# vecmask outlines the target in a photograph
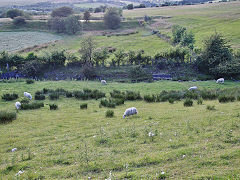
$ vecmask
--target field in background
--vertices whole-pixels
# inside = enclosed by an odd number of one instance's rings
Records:
[[[51,42],[62,39],[62,37],[61,36],[48,33],[38,32],[0,32],[1,41],[0,48],[0,52],[5,50],[10,52],[19,50],[24,49],[28,47],[33,47],[31,46],[39,45]]]
[[[200,47],[202,46],[202,41],[207,37],[212,34],[216,31],[223,34],[230,42],[234,48],[240,48],[240,35],[239,31],[240,23],[240,1],[223,3],[204,4],[198,5],[180,6],[176,6],[156,8],[137,9],[133,10],[127,10],[123,11],[123,16],[129,18],[137,18],[142,17],[145,15],[152,16],[156,16],[171,17],[163,20],[155,20],[157,21],[154,26],[154,28],[158,28],[161,32],[166,34],[171,35],[171,25],[176,24],[186,27],[190,30],[195,34],[196,41],[196,45]]]
[[[39,110],[19,111],[17,120],[5,125],[0,124],[0,174],[2,179],[9,179],[16,177],[16,173],[20,170],[25,171],[19,176],[24,179],[36,178],[57,179],[86,179],[90,177],[94,179],[107,179],[112,173],[112,179],[141,179],[158,179],[164,171],[167,178],[180,179],[180,178],[207,179],[211,178],[240,179],[239,162],[240,157],[239,142],[240,135],[239,126],[240,121],[239,114],[240,102],[221,104],[217,101],[204,101],[203,105],[197,105],[196,100],[193,107],[185,108],[182,101],[172,104],[166,103],[146,103],[142,101],[128,101],[123,105],[113,109],[116,115],[112,118],[105,118],[106,108],[99,108],[99,101],[93,100],[83,101],[73,98],[67,99],[63,97],[56,101],[45,100],[45,107]],[[28,85],[24,82],[14,83],[0,83],[0,94],[12,92],[16,92],[22,95],[25,90],[33,93],[44,88],[63,88],[71,91],[86,88],[97,89],[109,93],[112,89],[138,91],[143,94],[154,93],[159,93],[163,90],[177,90],[186,89],[190,86],[197,85],[200,89],[207,88],[213,89],[222,88],[239,87],[239,83],[227,81],[224,85],[218,85],[214,81],[198,82],[180,82],[165,81],[150,83],[125,84],[119,83],[110,83],[106,86],[102,86],[99,82],[60,81],[56,82],[46,81]],[[139,111],[139,115],[123,120],[122,115],[126,108],[136,106]],[[0,100],[0,109],[6,109],[14,112],[14,102],[5,102]],[[53,102],[59,105],[59,110],[50,112],[48,104]],[[84,102],[88,103],[88,110],[80,110],[79,105]],[[206,109],[206,105],[215,105],[216,111],[210,111]],[[147,135],[153,131],[156,135],[153,140]],[[12,148],[17,148],[17,152],[11,153]]]

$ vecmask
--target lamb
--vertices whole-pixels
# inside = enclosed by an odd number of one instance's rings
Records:
[[[101,80],[101,84],[103,85],[107,85],[107,84],[106,80]]]
[[[220,83],[223,84],[224,82],[224,78],[220,78],[218,79],[217,79],[216,83]]]
[[[190,91],[193,90],[197,90],[198,89],[197,86],[192,86],[194,87],[190,87],[188,90]]]
[[[126,109],[123,116],[123,120],[127,115],[127,117],[135,114],[138,114],[138,112],[136,108],[135,107],[131,107],[131,108]]]
[[[31,100],[32,100],[32,95],[30,93],[26,92],[24,92],[24,96]]]
[[[20,102],[16,102],[15,105],[16,109],[19,110],[21,106],[21,103]]]

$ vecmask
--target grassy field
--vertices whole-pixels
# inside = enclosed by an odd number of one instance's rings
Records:
[[[146,103],[142,101],[128,101],[114,109],[115,114],[114,118],[105,118],[106,108],[99,108],[99,101],[94,100],[80,101],[73,98],[68,99],[63,97],[54,102],[60,106],[58,111],[50,111],[48,106],[49,100],[45,100],[45,107],[39,110],[20,111],[16,120],[8,124],[0,124],[0,179],[17,179],[16,173],[20,170],[25,171],[20,175],[20,179],[85,179],[105,179],[112,175],[111,179],[158,179],[165,176],[169,179],[240,179],[239,163],[240,159],[240,131],[239,127],[240,119],[239,111],[240,101],[222,104],[217,101],[204,101],[203,105],[197,105],[195,100],[193,107],[184,107],[182,101],[172,104],[166,103]],[[28,85],[24,82],[12,83],[0,83],[0,95],[9,92],[15,92],[21,94],[25,91],[33,93],[44,88],[64,88],[71,91],[85,88],[98,89],[109,94],[113,89],[139,91],[141,94],[158,93],[164,90],[181,90],[197,84],[200,89],[207,88],[211,89],[239,87],[239,83],[228,81],[223,85],[218,85],[214,81],[196,82],[182,82],[163,81],[152,83],[142,83],[134,84],[110,83],[106,86],[102,86],[99,82],[60,81],[56,82],[46,81]],[[138,115],[125,119],[121,119],[126,107],[136,107],[139,111]],[[14,111],[14,102],[6,102],[0,100],[0,109]],[[79,105],[84,102],[88,103],[88,110],[80,110]],[[216,111],[210,111],[206,109],[206,105],[215,105]],[[155,132],[154,138],[147,137],[149,132]],[[16,152],[11,152],[12,148],[17,148]],[[162,171],[166,174],[161,175]]]
[[[62,37],[60,36],[48,33],[38,32],[0,32],[1,40],[0,48],[0,52],[3,51],[8,51],[10,52],[23,49],[29,47],[36,45],[42,44],[62,39]]]
[[[157,16],[172,17],[167,19],[161,20],[155,25],[159,28],[161,32],[171,35],[169,25],[176,24],[186,27],[194,33],[196,38],[196,45],[200,47],[202,46],[202,40],[212,34],[216,31],[223,34],[230,42],[234,48],[240,48],[240,35],[239,31],[240,23],[240,1],[235,1],[237,2],[221,3],[206,4],[187,6],[177,6],[157,8],[149,8],[143,9],[127,10],[123,11],[123,16],[129,18],[135,18],[142,17],[145,15],[153,16]]]

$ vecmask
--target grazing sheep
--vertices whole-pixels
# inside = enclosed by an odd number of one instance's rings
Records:
[[[13,152],[17,151],[17,148],[13,148],[12,151]]]
[[[32,100],[32,95],[30,93],[26,92],[24,92],[24,96],[31,100]]]
[[[101,80],[101,84],[103,85],[107,85],[107,84],[106,80]]]
[[[19,110],[21,106],[21,103],[20,102],[16,102],[15,105],[16,109]]]
[[[217,79],[216,83],[220,83],[223,84],[224,82],[224,78],[220,78],[218,79]]]
[[[131,107],[131,108],[126,109],[123,116],[123,120],[127,115],[127,117],[135,114],[138,114],[138,112],[136,108],[135,107]]]
[[[190,91],[193,90],[197,90],[198,89],[197,86],[192,86],[194,87],[190,87],[188,90]]]

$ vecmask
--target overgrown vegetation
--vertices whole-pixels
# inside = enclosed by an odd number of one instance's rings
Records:
[[[15,112],[0,111],[0,125],[2,123],[6,123],[11,122],[16,119],[17,116]]]

